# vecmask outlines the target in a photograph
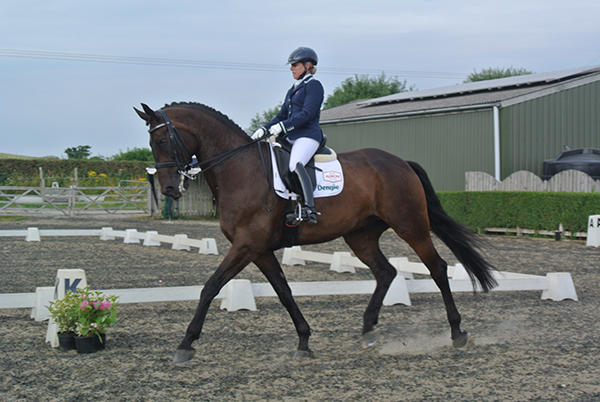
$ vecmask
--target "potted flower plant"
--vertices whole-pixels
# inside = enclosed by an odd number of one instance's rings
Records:
[[[63,299],[51,301],[47,307],[50,313],[52,320],[57,324],[58,328],[59,345],[62,350],[70,350],[75,349],[75,333],[78,317],[77,305],[78,307],[77,294],[70,292],[69,290]]]
[[[75,329],[76,337],[75,339],[78,353],[90,353],[100,349],[104,349],[106,338],[106,333],[109,327],[116,324],[117,304],[118,296],[105,296],[101,292],[89,290],[89,286],[78,290],[76,297],[76,312],[77,312]]]

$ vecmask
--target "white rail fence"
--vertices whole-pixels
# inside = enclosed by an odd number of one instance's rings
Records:
[[[87,235],[98,236],[104,241],[122,237],[125,243],[138,243],[142,239],[145,246],[155,246],[162,242],[172,243],[174,249],[189,249],[189,247],[198,247],[200,253],[218,254],[213,239],[194,240],[188,239],[186,235],[165,236],[152,232],[141,233],[134,229],[116,231],[109,228],[98,230],[88,230],[46,231],[30,228],[25,231],[0,231],[0,236],[25,236],[27,241],[39,241],[42,236],[83,236]],[[578,301],[577,295],[570,273],[548,273],[544,276],[531,275],[507,272],[494,272],[495,277],[499,284],[493,291],[542,291],[541,298],[559,301],[567,299]],[[414,279],[413,274],[425,275],[429,273],[424,264],[409,261],[405,258],[393,258],[389,260],[399,273],[394,280],[384,300],[384,305],[402,304],[411,305],[410,293],[437,293],[439,290],[432,279]],[[123,289],[113,289],[101,290],[104,294],[120,296],[120,303],[136,303],[198,300],[203,285],[178,287]],[[220,308],[232,311],[240,309],[256,310],[255,297],[272,297],[277,295],[269,283],[252,284],[247,280],[233,280],[224,287],[217,298],[222,299]],[[49,315],[46,306],[58,294],[57,287],[62,283],[58,279],[66,277],[61,271],[83,271],[81,270],[59,270],[55,287],[37,287],[35,293],[22,293],[0,294],[0,308],[32,308],[31,317],[37,320],[46,320]],[[294,282],[289,285],[296,296],[370,294],[374,291],[376,284],[374,280],[364,281]],[[331,269],[341,272],[352,271],[356,268],[367,267],[356,258],[345,252],[329,254],[305,251],[298,247],[284,250],[283,264],[300,264],[310,261],[329,263]],[[453,292],[470,292],[474,290],[473,285],[462,265],[449,266],[450,285]]]
[[[41,241],[41,237],[58,236],[99,236],[101,240],[114,240],[117,238],[123,238],[123,242],[136,244],[143,240],[143,246],[160,246],[162,242],[172,244],[172,249],[177,250],[189,250],[193,247],[198,248],[200,254],[211,254],[218,255],[218,251],[215,239],[209,238],[200,239],[200,240],[188,238],[186,234],[177,234],[173,236],[161,235],[155,231],[139,232],[135,229],[127,229],[123,231],[114,230],[110,227],[104,227],[100,229],[49,230],[40,230],[34,227],[30,227],[25,230],[6,230],[0,231],[0,237],[24,237],[26,241]]]

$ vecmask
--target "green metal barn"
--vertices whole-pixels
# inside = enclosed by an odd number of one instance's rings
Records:
[[[419,162],[428,172],[437,191],[465,190],[465,171],[483,171],[500,180],[519,170],[530,171],[541,177],[544,160],[552,159],[568,148],[600,148],[600,66],[595,66],[463,84],[427,90],[400,93],[380,98],[357,102],[321,111],[321,126],[328,139],[328,145],[339,152],[371,147],[384,149],[405,159]]]

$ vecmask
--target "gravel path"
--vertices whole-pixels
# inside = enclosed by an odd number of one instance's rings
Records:
[[[298,341],[291,320],[276,298],[257,298],[257,311],[226,312],[215,302],[210,309],[195,359],[181,366],[171,366],[171,360],[198,303],[192,302],[121,304],[118,326],[108,333],[107,349],[90,355],[62,352],[44,343],[47,323],[30,320],[28,309],[0,309],[0,400],[7,401],[465,401],[600,401],[600,278],[599,249],[584,246],[585,242],[486,236],[485,254],[499,270],[543,275],[549,272],[571,272],[580,302],[540,300],[541,291],[493,292],[486,294],[456,293],[455,298],[463,319],[463,326],[473,337],[476,344],[465,350],[453,350],[440,294],[412,294],[412,307],[400,305],[382,308],[379,327],[384,340],[374,347],[363,351],[360,336],[362,315],[369,296],[329,296],[296,298],[312,329],[311,346],[317,357],[303,360],[291,359]],[[22,238],[0,237],[0,293],[34,292],[37,286],[52,286],[58,268],[83,268],[92,289],[199,285],[206,281],[230,247],[216,224],[193,221],[161,221],[145,219],[56,219],[31,218],[17,222],[0,221],[0,230],[34,228],[45,229],[102,228],[152,230],[169,235],[183,233],[192,238],[216,238],[220,256],[170,250],[170,246],[150,247],[88,237],[43,237],[41,242],[27,242]],[[309,263],[304,267],[283,267],[289,281],[356,280],[373,279],[368,270],[358,270],[356,274],[338,274],[322,264]],[[417,262],[415,254],[393,234],[385,233],[380,244],[388,257],[406,256]],[[349,250],[341,240],[302,248],[329,253]],[[238,277],[257,283],[266,281],[255,266],[248,266]],[[437,242],[439,253],[451,264],[457,263],[446,248]]]

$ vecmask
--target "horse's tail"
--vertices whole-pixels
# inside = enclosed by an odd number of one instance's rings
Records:
[[[497,282],[494,278],[492,270],[495,268],[485,260],[478,250],[481,242],[473,231],[451,218],[443,208],[424,169],[420,165],[415,162],[407,161],[419,178],[425,191],[430,227],[434,234],[447,245],[466,270],[474,284],[476,278],[484,292],[487,292],[496,286]]]

